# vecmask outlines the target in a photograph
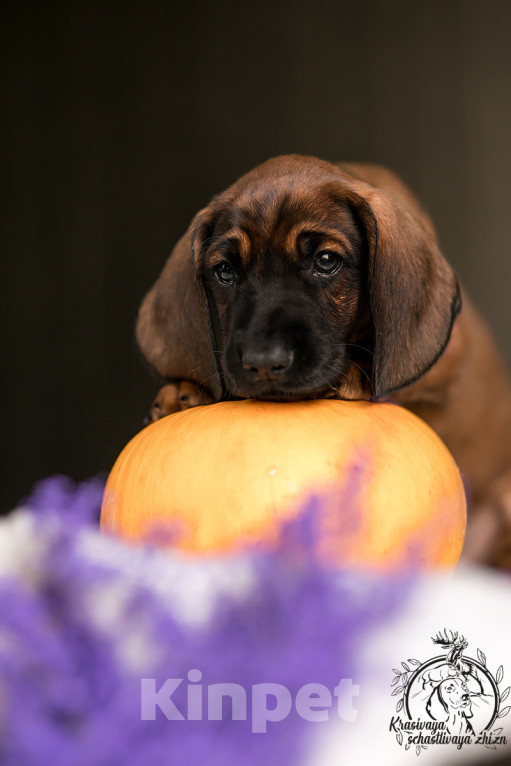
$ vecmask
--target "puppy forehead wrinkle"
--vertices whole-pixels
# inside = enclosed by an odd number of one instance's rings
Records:
[[[315,167],[312,173],[295,167],[291,173],[266,173],[261,177],[259,173],[249,174],[217,200],[218,214],[216,227],[217,239],[210,249],[211,254],[217,248],[216,260],[224,255],[229,256],[229,247],[243,269],[269,270],[279,272],[290,266],[298,267],[303,259],[298,239],[301,233],[307,231],[330,239],[331,246],[340,246],[348,255],[357,252],[360,238],[359,229],[338,181],[326,176]]]
[[[250,209],[242,208],[236,211],[237,223],[224,236],[242,238],[245,252],[248,245],[259,246],[277,244],[294,251],[300,233],[313,233],[339,241],[344,247],[349,248],[351,238],[358,233],[354,220],[349,211],[337,205],[333,205],[328,200],[292,199],[285,197],[277,201],[271,208],[266,205],[260,207],[255,203]]]
[[[226,254],[230,251],[242,256],[244,252],[248,251],[250,247],[250,238],[246,231],[243,227],[231,227],[231,228],[215,240],[212,245],[211,252],[218,251],[222,254]]]
[[[309,215],[312,211],[308,207],[317,205],[321,190],[321,186],[316,183],[306,183],[294,173],[287,176],[277,175],[255,180],[230,196],[229,205],[235,208],[235,213],[246,219],[250,219],[266,226],[275,227],[283,219],[287,219],[296,208],[303,207],[303,212]]]
[[[346,250],[351,250],[352,243],[349,237],[344,231],[342,227],[333,227],[325,225],[316,225],[304,219],[293,225],[286,238],[285,245],[290,248],[294,248],[301,236],[316,235],[321,238],[325,247],[329,244],[340,245]]]

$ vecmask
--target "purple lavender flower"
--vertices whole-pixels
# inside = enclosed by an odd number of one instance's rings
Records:
[[[151,676],[159,689],[167,678],[184,679],[172,698],[179,710],[186,712],[187,671],[198,668],[202,672],[203,704],[206,710],[206,686],[217,683],[237,683],[249,692],[254,684],[271,682],[284,685],[294,698],[301,686],[316,681],[332,691],[342,678],[357,678],[357,648],[368,630],[398,608],[407,589],[401,580],[376,580],[320,566],[309,543],[320,500],[311,500],[297,520],[284,529],[281,548],[273,553],[245,552],[254,577],[243,598],[220,595],[208,620],[196,623],[184,621],[160,591],[142,578],[138,583],[115,563],[118,553],[147,571],[164,572],[166,565],[162,552],[135,548],[100,537],[95,528],[103,485],[98,479],[76,486],[62,477],[41,483],[24,507],[31,509],[27,544],[39,545],[38,560],[30,577],[17,574],[0,576],[0,763],[4,766],[183,766],[198,762],[204,766],[286,766],[299,763],[310,736],[326,724],[305,722],[294,709],[283,721],[269,724],[266,735],[251,732],[250,694],[247,720],[232,720],[225,702],[223,720],[168,720],[159,709],[154,720],[141,720],[141,677]],[[84,552],[103,545],[112,546],[112,556],[99,559]],[[126,649],[143,636],[138,658]],[[120,591],[110,610],[98,605]],[[18,511],[3,524],[12,523]],[[180,566],[169,558],[169,567]]]

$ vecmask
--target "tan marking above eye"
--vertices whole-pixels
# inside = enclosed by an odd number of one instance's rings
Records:
[[[309,225],[305,226],[303,222],[293,225],[283,238],[277,236],[277,241],[270,240],[262,231],[254,232],[252,237],[244,230],[235,228],[229,229],[221,238],[215,242],[215,249],[207,254],[207,266],[213,269],[221,263],[230,260],[224,245],[229,244],[229,248],[235,249],[238,256],[245,267],[252,262],[252,252],[254,248],[258,249],[270,244],[280,246],[285,253],[295,261],[300,262],[301,258],[301,249],[299,245],[299,238],[304,235],[320,235],[321,239],[318,248],[328,250],[342,258],[351,248],[351,244],[349,238],[341,232],[330,227]]]
[[[215,243],[215,249],[210,252],[207,256],[207,265],[212,268],[224,261],[228,260],[228,255],[221,250],[228,244],[229,248],[236,251],[242,262],[247,262],[250,254],[251,243],[248,235],[242,229],[230,229],[218,240]]]
[[[217,266],[225,262],[228,262],[225,255],[220,252],[213,251],[215,252],[208,254],[206,265],[210,268],[214,269]]]
[[[341,257],[351,249],[350,239],[341,232],[324,226],[308,226],[304,227],[302,223],[292,228],[286,239],[286,248],[292,249],[298,251],[299,249],[298,244],[300,237],[313,236],[320,236],[321,239],[318,245],[318,250],[330,250]]]

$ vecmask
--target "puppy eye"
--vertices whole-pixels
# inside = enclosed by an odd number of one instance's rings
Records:
[[[235,280],[235,273],[231,266],[228,262],[223,262],[215,267],[215,272],[218,278],[222,283],[227,284],[232,284]]]
[[[314,270],[319,273],[325,275],[330,275],[337,271],[341,263],[340,257],[334,253],[327,251],[322,251],[315,256],[314,261]]]

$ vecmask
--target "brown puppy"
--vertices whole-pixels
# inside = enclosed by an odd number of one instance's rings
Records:
[[[438,249],[433,224],[411,192],[392,173],[375,165],[353,164],[335,165],[312,158],[291,155],[270,160],[246,175],[197,214],[187,233],[177,244],[162,273],[140,308],[136,337],[145,356],[163,377],[190,380],[209,388],[215,401],[230,397],[288,400],[333,395],[343,399],[392,398],[419,415],[436,430],[453,454],[468,483],[472,509],[465,553],[467,558],[501,563],[511,554],[502,548],[502,531],[511,529],[511,391],[504,367],[487,328],[464,294],[462,301],[456,277]]]
[[[197,406],[212,403],[213,399],[208,392],[187,380],[167,384],[160,389],[152,404],[150,411],[144,420],[144,425],[154,422],[170,414]]]

